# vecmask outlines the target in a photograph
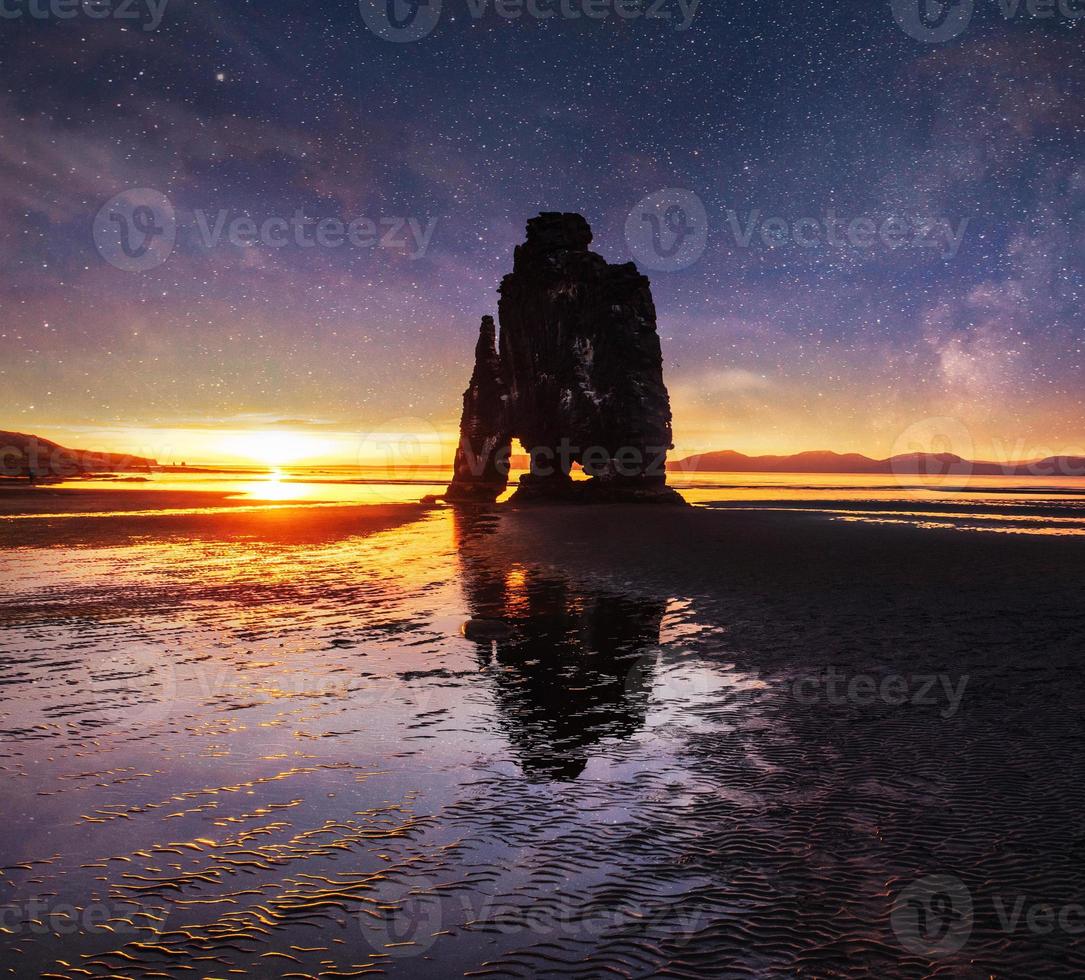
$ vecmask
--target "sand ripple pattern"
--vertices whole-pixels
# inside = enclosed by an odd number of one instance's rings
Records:
[[[1085,905],[1083,610],[1076,596],[1085,562],[1074,542],[979,541],[931,560],[925,531],[888,529],[872,548],[868,529],[785,515],[684,514],[660,530],[622,531],[618,515],[454,517],[442,511],[406,527],[304,543],[189,540],[5,553],[0,611],[0,753],[8,821],[21,829],[0,845],[0,947],[12,975],[60,978],[578,976],[766,977],[1081,976],[1085,966],[1080,929],[1029,927],[1028,908]],[[960,882],[971,908],[954,907],[959,948],[915,950],[902,930],[916,882],[935,876]],[[832,676],[884,678],[944,676],[959,687],[901,703],[828,698]],[[472,643],[458,633],[465,618],[503,620],[509,635]],[[765,552],[753,520],[789,534],[788,553]]]

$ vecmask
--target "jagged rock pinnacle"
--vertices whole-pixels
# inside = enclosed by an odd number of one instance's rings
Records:
[[[483,317],[470,384],[464,396],[461,439],[446,500],[492,502],[506,488],[511,441],[518,438],[531,457],[531,472],[522,479],[515,499],[651,500],[682,501],[665,486],[665,457],[672,444],[669,398],[662,376],[662,360],[650,283],[632,264],[612,265],[590,249],[592,230],[582,215],[549,212],[528,221],[526,242],[515,249],[513,271],[500,283],[500,339],[496,345],[493,318]],[[568,471],[577,462],[592,479],[572,482]]]

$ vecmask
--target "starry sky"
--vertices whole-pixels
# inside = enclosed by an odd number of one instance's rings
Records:
[[[25,15],[0,21],[0,263],[0,425],[81,446],[208,459],[245,454],[246,433],[285,430],[308,442],[310,455],[350,462],[374,433],[421,432],[453,437],[481,314],[496,313],[496,288],[529,217],[542,210],[581,211],[593,225],[596,250],[613,262],[639,259],[626,227],[646,198],[668,188],[690,194],[705,207],[704,245],[683,269],[650,269],[679,453],[730,448],[752,453],[828,449],[883,455],[919,447],[924,433],[957,432],[952,449],[984,458],[1031,458],[1085,447],[1085,18],[1005,13],[993,0],[977,0],[968,26],[947,41],[923,41],[902,27],[889,1],[702,3],[687,26],[677,0],[660,7],[670,18],[504,17],[475,0],[444,0],[431,33],[401,44],[372,31],[354,0],[175,0],[133,3],[140,18],[30,16],[26,0],[6,0]],[[113,220],[106,202],[136,190],[169,201],[176,227],[170,254],[151,268],[128,270],[102,238],[102,223],[138,227],[132,196]],[[220,213],[229,221],[305,218],[371,222],[378,234],[334,247],[207,238]],[[795,222],[825,220],[898,221],[913,233],[894,243],[796,238]],[[917,227],[961,229],[956,246],[923,244]]]

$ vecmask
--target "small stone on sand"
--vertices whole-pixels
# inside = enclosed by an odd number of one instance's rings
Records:
[[[461,632],[466,639],[481,641],[501,640],[509,638],[512,634],[512,630],[505,622],[498,620],[474,618],[464,622],[461,628]]]

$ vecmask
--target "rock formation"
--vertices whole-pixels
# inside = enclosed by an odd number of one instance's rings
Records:
[[[448,500],[466,502],[493,502],[507,486],[511,440],[506,422],[508,394],[501,377],[501,363],[497,352],[494,319],[490,316],[484,316],[475,353],[475,364],[468,388],[464,394],[460,430],[460,440],[455,459],[453,479],[446,496]]]
[[[665,486],[665,458],[671,444],[671,416],[650,285],[633,264],[612,265],[588,249],[593,233],[582,215],[545,212],[527,223],[527,241],[515,249],[513,272],[504,278],[499,291],[500,345],[496,344],[493,318],[483,318],[470,387],[465,391],[460,443],[446,499],[455,502],[492,502],[506,488],[511,441],[518,438],[531,458],[531,472],[523,477],[514,499],[681,502],[679,495]],[[578,462],[591,479],[574,481],[569,477],[572,464]]]
[[[0,430],[0,478],[20,478],[35,481],[61,480],[88,474],[132,471],[147,472],[158,463],[153,459],[120,454],[68,448],[36,435]]]

